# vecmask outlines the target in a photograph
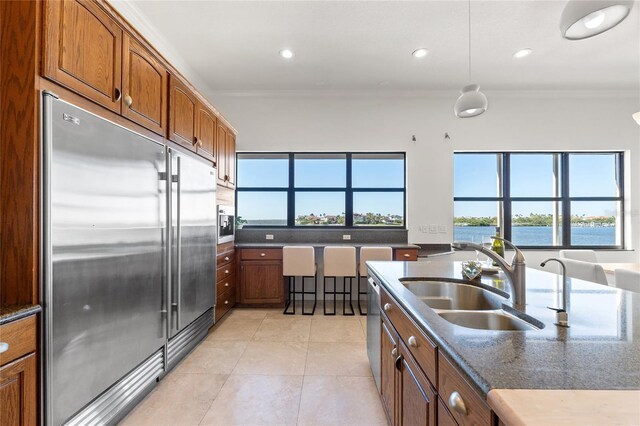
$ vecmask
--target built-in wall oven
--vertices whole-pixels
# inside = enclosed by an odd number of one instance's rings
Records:
[[[234,241],[235,229],[235,211],[234,207],[230,206],[222,205],[218,205],[218,243],[224,243]]]

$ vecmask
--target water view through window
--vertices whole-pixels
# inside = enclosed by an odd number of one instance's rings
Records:
[[[405,155],[400,153],[242,153],[238,155],[237,216],[238,226],[348,226],[405,227]]]
[[[454,240],[479,241],[495,233],[495,227],[500,225],[504,236],[520,246],[545,247],[622,247],[622,177],[620,171],[622,160],[622,153],[455,153],[454,158]]]

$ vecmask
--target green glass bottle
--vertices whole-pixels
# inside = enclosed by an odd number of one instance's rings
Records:
[[[504,258],[504,244],[502,240],[497,239],[493,239],[491,250],[500,256]],[[501,237],[500,228],[501,227],[496,227],[496,237]],[[493,265],[497,267],[498,263],[494,261]]]

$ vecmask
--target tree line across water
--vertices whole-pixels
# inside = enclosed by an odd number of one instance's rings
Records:
[[[553,214],[538,214],[532,213],[527,216],[517,214],[512,217],[512,226],[552,226],[554,222]],[[609,226],[616,226],[616,216],[592,216],[588,217],[584,215],[571,215],[571,224],[575,226]],[[471,217],[461,216],[454,218],[454,226],[497,226],[497,217]]]

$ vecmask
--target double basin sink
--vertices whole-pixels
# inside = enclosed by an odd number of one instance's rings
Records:
[[[433,309],[440,317],[449,322],[464,327],[485,330],[517,331],[538,330],[542,328],[507,312],[502,305],[509,299],[498,294],[475,285],[439,279],[435,280],[413,280],[400,280],[404,286],[424,303]]]

